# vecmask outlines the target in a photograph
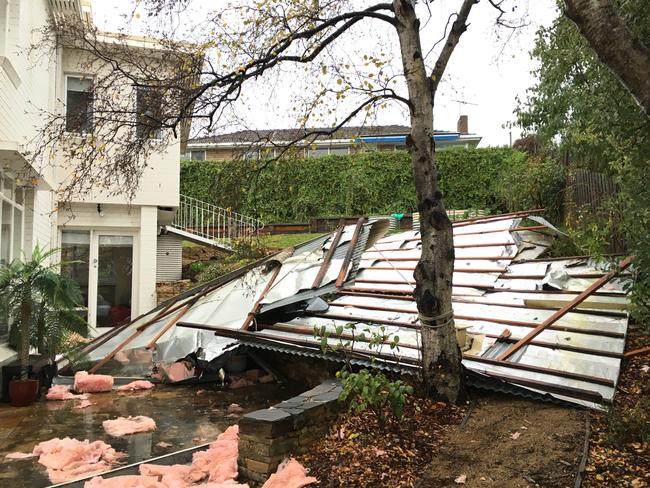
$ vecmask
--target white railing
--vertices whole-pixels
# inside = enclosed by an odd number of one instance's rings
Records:
[[[243,239],[256,237],[264,225],[259,219],[243,215],[233,211],[181,194],[179,207],[174,220],[170,226],[211,241],[218,246],[230,248],[233,239]]]

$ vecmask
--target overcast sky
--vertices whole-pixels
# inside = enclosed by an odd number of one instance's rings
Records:
[[[469,130],[483,136],[481,146],[509,144],[511,129],[502,126],[514,118],[513,113],[517,96],[523,98],[527,89],[535,82],[531,71],[536,67],[529,55],[538,27],[551,24],[557,13],[555,0],[512,0],[511,5],[520,4],[512,20],[524,18],[527,25],[515,31],[495,27],[496,13],[485,0],[475,6],[470,17],[470,23],[452,57],[436,98],[434,117],[435,128],[441,130],[455,130],[458,117],[461,113],[469,116]],[[280,128],[294,125],[289,109],[294,102],[289,92],[297,87],[288,84],[270,89],[266,86],[259,86],[242,101],[239,112],[246,115],[247,127],[258,128]],[[132,0],[92,0],[94,20],[101,29],[114,31],[125,28],[124,15],[132,10]],[[449,13],[461,3],[455,0],[438,0],[430,5],[431,17],[422,33],[424,51],[441,36]],[[378,35],[384,43],[392,46],[398,52],[397,40],[391,32],[382,33],[375,25],[354,34],[358,37],[340,48],[360,53],[364,45],[375,44]],[[209,9],[215,0],[195,0],[192,11],[180,20],[190,30],[205,18],[205,9]],[[384,124],[408,124],[407,115],[403,109],[384,110],[375,122]],[[151,21],[144,16],[140,16],[129,25],[128,30],[133,33],[146,33]],[[220,131],[236,130],[240,127],[225,125]],[[512,141],[519,137],[519,130],[512,129]],[[269,105],[260,107],[260,99],[270,99]],[[430,60],[435,60],[435,52]]]

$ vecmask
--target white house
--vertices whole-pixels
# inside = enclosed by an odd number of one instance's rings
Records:
[[[84,71],[79,52],[72,49],[61,49],[49,56],[30,54],[27,48],[39,39],[37,32],[52,15],[77,15],[86,22],[92,22],[89,0],[0,0],[0,264],[30,253],[35,245],[61,249],[62,259],[83,261],[63,269],[79,282],[86,302],[89,323],[98,332],[130,317],[134,318],[156,305],[156,280],[179,278],[180,268],[180,240],[160,233],[171,221],[179,204],[179,164],[181,149],[181,140],[164,145],[149,157],[148,166],[141,178],[139,189],[131,202],[122,196],[107,196],[97,191],[73,199],[63,204],[57,200],[56,190],[70,171],[66,162],[56,158],[31,164],[28,154],[30,142],[40,129],[42,110],[55,111],[77,120],[71,120],[70,133],[82,129],[87,120],[78,118],[80,113],[92,119],[93,101],[91,90],[93,73]],[[0,324],[0,364],[12,359],[14,352],[6,346],[7,324]],[[156,49],[150,40],[133,38],[130,42],[140,57]],[[159,265],[157,256],[171,254],[177,256],[178,266],[173,267],[171,276]],[[136,90],[130,86],[134,99]]]

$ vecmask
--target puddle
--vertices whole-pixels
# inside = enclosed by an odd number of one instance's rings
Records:
[[[91,394],[89,400],[94,404],[84,409],[74,409],[75,401],[40,401],[30,407],[13,408],[6,404],[0,404],[0,486],[40,488],[50,485],[45,468],[34,459],[15,461],[4,461],[5,454],[13,451],[30,452],[37,443],[56,437],[62,438],[67,436],[81,440],[102,440],[112,445],[116,450],[128,453],[128,463],[140,461],[193,446],[197,443],[211,442],[230,425],[237,423],[241,415],[228,416],[226,409],[232,403],[238,403],[247,412],[265,408],[303,392],[306,387],[298,384],[262,384],[238,390],[219,390],[210,385],[187,387],[156,386],[153,390],[123,394],[109,393]],[[157,431],[118,438],[107,436],[102,427],[102,421],[128,415],[144,415],[153,418],[157,425]],[[170,443],[169,447],[156,446],[161,442]],[[200,389],[206,390],[202,395],[196,395]]]

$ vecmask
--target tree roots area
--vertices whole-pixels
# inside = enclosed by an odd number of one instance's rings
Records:
[[[413,397],[408,400],[401,420],[389,417],[381,421],[372,413],[341,413],[327,435],[319,440],[300,460],[320,482],[320,487],[412,487],[416,488],[473,487],[515,488],[524,487],[623,487],[640,488],[650,486],[650,366],[650,354],[624,360],[615,406],[608,412],[595,412],[496,393],[470,391],[470,401],[459,407],[451,407],[443,403]],[[650,343],[647,336],[631,330],[628,350]]]

